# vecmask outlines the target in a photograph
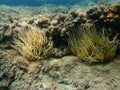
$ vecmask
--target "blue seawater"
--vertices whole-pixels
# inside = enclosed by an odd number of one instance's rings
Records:
[[[62,6],[60,5],[65,6],[69,6],[67,7],[75,5],[80,5],[84,7],[85,6],[86,8],[86,6],[90,7],[88,6],[98,5],[99,1],[101,1],[109,3],[113,3],[117,1],[120,1],[120,0],[0,0],[0,5],[16,6],[38,6],[51,5]]]
[[[20,5],[25,6],[39,6],[48,4],[59,5],[73,5],[86,2],[87,3],[92,3],[90,2],[97,3],[98,3],[98,0],[0,0],[0,5],[4,5],[15,6],[22,6]]]

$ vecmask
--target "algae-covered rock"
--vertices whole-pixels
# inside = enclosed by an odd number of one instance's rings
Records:
[[[15,16],[12,14],[10,14],[9,19],[5,19],[4,23],[1,24],[0,31],[0,37],[1,41],[4,40],[8,40],[13,38],[14,32],[16,32],[20,30],[27,29],[30,27],[35,26],[39,27],[42,30],[46,33],[46,35],[52,39],[54,43],[55,49],[57,46],[57,48],[64,45],[65,46],[67,47],[67,43],[68,33],[74,30],[78,27],[83,26],[96,26],[96,27],[98,31],[103,29],[104,28],[108,31],[115,34],[113,36],[117,33],[119,33],[120,23],[120,7],[119,3],[114,5],[99,6],[91,7],[91,8],[86,10],[82,9],[75,9],[68,11],[66,9],[61,9],[60,12],[56,9],[54,9],[53,13],[44,13],[40,11],[40,12],[35,13],[29,12],[26,8],[24,12],[23,9],[18,8],[16,9],[9,9],[13,11],[15,15]],[[9,18],[4,13],[3,16]],[[29,15],[26,15],[26,11],[25,13],[26,10]],[[23,19],[21,15],[23,15],[24,18]],[[18,10],[19,10],[19,12],[15,11]],[[54,11],[57,10],[57,12]],[[65,12],[61,12],[64,11],[65,10]]]
[[[55,88],[59,90],[80,90],[78,89],[85,90],[87,89],[92,90],[99,90],[103,89],[110,90],[111,88],[117,90],[119,90],[120,86],[120,76],[119,78],[120,70],[120,66],[119,57],[115,60],[112,62],[106,64],[96,65],[89,65],[81,62],[80,63],[78,58],[74,56],[66,56],[62,58],[56,59],[58,58],[53,58],[45,60],[42,62],[31,62],[22,57],[14,50],[4,50],[4,51],[0,49],[0,89],[3,90],[22,90],[26,89],[33,90],[38,89],[42,90],[46,89],[50,90],[52,89],[54,90]]]
[[[89,22],[94,24],[97,26],[95,27],[104,28],[108,28],[108,30],[112,30],[114,32],[119,32],[120,24],[120,4],[116,4],[114,5],[102,6],[98,7],[94,7],[92,8],[87,11],[87,17],[90,21]]]

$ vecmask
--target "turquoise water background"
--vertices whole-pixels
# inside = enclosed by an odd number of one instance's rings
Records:
[[[0,0],[0,5],[4,5],[15,6],[39,6],[48,4],[59,5],[72,5],[84,3],[86,6],[86,2],[88,5],[89,3],[92,4],[97,4],[99,0]],[[101,1],[110,2],[114,2],[119,0],[103,0]]]
[[[21,5],[28,6],[38,6],[46,4],[50,4],[61,5],[72,5],[81,3],[87,1],[87,2],[91,2],[91,1],[95,3],[99,2],[97,1],[99,0],[0,0],[0,4],[3,4],[13,6]]]

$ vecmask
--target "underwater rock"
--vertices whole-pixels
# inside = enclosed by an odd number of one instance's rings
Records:
[[[5,24],[3,24],[2,26],[1,24],[0,33],[0,43],[6,39],[8,40],[8,37],[12,36],[12,33],[10,29],[9,31],[10,26]]]
[[[105,9],[105,12],[107,12],[106,16],[107,17],[103,20],[104,24],[115,26],[119,26],[120,24],[120,5],[112,5],[114,6],[110,6],[110,7]]]
[[[74,56],[70,56],[71,52],[68,48],[67,41],[66,41],[68,33],[77,28],[75,27],[82,26],[90,26],[94,25],[98,28],[100,28],[98,30],[103,27],[116,32],[119,32],[120,24],[120,5],[112,5],[108,6],[105,6],[93,7],[90,9],[86,11],[87,10],[74,10],[68,11],[64,10],[60,10],[60,14],[58,8],[57,12],[51,13],[43,13],[42,10],[38,9],[35,8],[37,12],[35,13],[28,11],[30,10],[25,10],[21,8],[13,9],[7,8],[6,10],[6,7],[0,8],[0,13],[1,11],[0,18],[0,53],[0,90],[87,90],[85,89],[94,90],[101,90],[103,89],[108,90],[112,89],[113,90],[119,90],[120,88],[120,61],[119,59],[120,57],[113,61],[106,64],[107,63],[100,65],[89,65],[85,63],[80,61],[79,58],[78,58]],[[4,48],[7,46],[5,45],[10,45],[10,43],[2,42],[5,41],[10,41],[14,35],[14,33],[27,28],[32,27],[32,26],[36,26],[40,28],[46,33],[46,35],[52,39],[54,43],[54,48],[51,54],[54,57],[38,62],[31,62],[21,56],[18,52],[13,49]]]
[[[75,9],[68,11],[65,12],[67,13],[64,13],[60,11],[60,14],[59,12],[49,13],[36,13],[39,15],[33,15],[33,13],[29,12],[32,15],[26,15],[27,14],[21,9],[19,9],[20,12],[15,12],[15,17],[11,17],[13,18],[12,24],[10,21],[8,24],[5,24],[5,27],[0,29],[1,42],[3,38],[6,37],[4,40],[8,40],[7,38],[11,39],[12,35],[14,35],[14,32],[24,29],[26,29],[33,26],[36,26],[40,28],[46,33],[46,35],[52,39],[54,43],[54,47],[57,48],[60,46],[64,46],[65,45],[67,49],[67,41],[66,41],[68,37],[68,33],[72,31],[73,30],[78,29],[75,27],[84,26],[89,26],[95,25],[98,30],[102,29],[104,28],[110,32],[112,31],[114,33],[119,32],[120,24],[120,5],[118,4],[114,4],[116,5],[100,6],[93,7],[87,10],[75,10]],[[19,15],[17,15],[21,12],[23,12],[23,16],[25,14],[26,16],[24,18],[20,17],[22,16],[18,17]],[[60,57],[68,54],[60,54],[62,55],[58,57]],[[59,50],[63,52],[60,53],[64,53],[62,50]],[[13,11],[15,11],[14,9]],[[5,15],[4,17],[6,17]],[[59,53],[58,55],[60,55]]]
[[[99,27],[99,30],[104,28],[107,30],[108,28],[108,32],[111,31],[109,32],[115,33],[119,33],[120,23],[120,4],[116,4],[114,5],[102,6],[98,7],[94,7],[88,10],[87,13],[87,17],[89,21],[89,23],[93,23],[98,29]]]
[[[68,47],[67,49],[66,46],[62,46],[60,47],[54,48],[51,52],[49,56],[52,57],[60,58],[64,56],[70,55],[71,53]]]
[[[56,59],[57,58],[48,59],[42,62],[30,62],[18,54],[17,55],[15,50],[1,50],[0,48],[0,90],[33,90],[38,89],[43,90],[47,89],[49,90],[53,90],[56,88],[59,90],[87,90],[85,89],[94,90],[99,90],[103,89],[110,90],[111,88],[117,90],[119,90],[120,86],[120,79],[119,75],[120,67],[119,58],[110,63],[99,65],[88,65],[81,62],[80,64],[79,60],[80,59],[74,56],[66,56],[62,58]],[[109,74],[108,72],[109,69]],[[107,69],[107,73],[106,71]]]

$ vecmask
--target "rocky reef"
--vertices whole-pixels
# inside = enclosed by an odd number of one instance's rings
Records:
[[[0,31],[1,31],[0,37],[1,35],[1,40],[7,36],[12,36],[12,35],[15,31],[19,31],[21,29],[33,26],[36,26],[40,28],[46,32],[47,34],[53,38],[54,43],[60,45],[59,41],[60,41],[64,42],[60,44],[64,44],[65,42],[63,41],[67,38],[66,34],[71,30],[79,26],[86,25],[94,25],[99,28],[105,28],[110,31],[118,32],[119,34],[120,16],[120,5],[118,4],[113,5],[92,7],[89,9],[84,10],[78,9],[74,9],[68,12],[67,10],[63,9],[55,9],[54,12],[50,13],[42,13],[42,15],[39,11],[40,14],[36,13],[39,15],[34,15],[34,13],[23,11],[22,9],[16,12],[13,10],[14,13],[8,15],[3,13],[3,16],[1,13],[1,27]],[[14,16],[14,17],[11,16],[15,15]],[[21,14],[19,13],[22,12]],[[23,17],[25,18],[22,18]],[[2,20],[3,19],[5,20]]]
[[[77,57],[70,55],[71,53],[68,47],[67,41],[66,40],[68,37],[68,33],[80,26],[90,26],[94,25],[97,29],[97,30],[101,30],[104,29],[113,36],[117,33],[119,34],[120,32],[120,4],[116,4],[114,5],[99,6],[88,8],[90,9],[74,9],[69,11],[66,9],[61,8],[55,9],[51,12],[47,12],[46,14],[44,10],[37,9],[37,12],[32,12],[31,10],[20,8],[15,9],[8,7],[2,6],[1,10],[0,19],[0,90],[101,90],[103,89],[108,90],[112,89],[113,90],[119,90],[120,86],[120,76],[119,78],[120,72],[120,66],[119,57],[115,60],[106,64],[98,65],[90,65],[83,63],[80,62]],[[14,33],[20,31],[18,30],[26,29],[33,26],[37,26],[38,27],[46,33],[47,37],[50,37],[53,41],[54,45],[54,49],[51,55],[54,57],[49,60],[43,60],[43,62],[31,62],[19,55],[19,53],[14,50],[11,46],[11,42],[10,42],[13,38],[14,37]],[[119,40],[119,35],[118,38]]]

